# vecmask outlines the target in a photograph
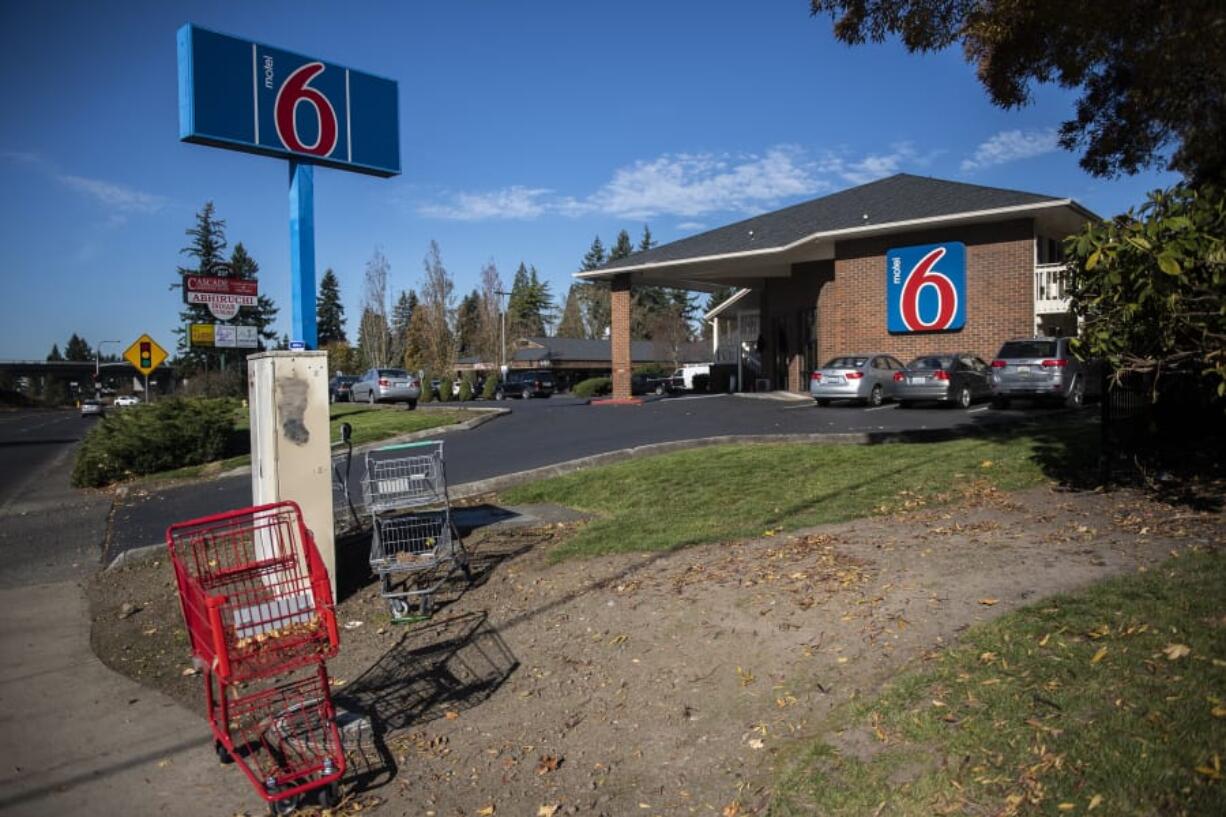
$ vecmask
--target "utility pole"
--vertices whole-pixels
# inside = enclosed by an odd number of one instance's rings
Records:
[[[501,333],[501,348],[500,375],[504,378],[507,370],[506,345],[506,310],[502,304],[502,300],[503,296],[508,296],[512,293],[496,289],[495,294],[499,297]]]
[[[105,340],[98,342],[95,351],[95,372],[94,381],[95,399],[101,399],[100,363],[101,347],[105,344],[118,344],[122,341],[114,340]]]

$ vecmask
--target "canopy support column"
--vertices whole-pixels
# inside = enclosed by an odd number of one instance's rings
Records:
[[[611,314],[611,328],[610,333],[612,364],[612,396],[615,400],[631,398],[631,355],[630,332],[631,304],[631,286],[629,274],[620,274],[612,277],[610,298]]]

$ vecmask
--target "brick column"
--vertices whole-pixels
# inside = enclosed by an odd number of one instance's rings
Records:
[[[617,399],[629,399],[631,395],[631,368],[630,325],[631,287],[629,274],[620,274],[613,278],[611,284],[611,329],[610,333],[612,364],[612,398]]]

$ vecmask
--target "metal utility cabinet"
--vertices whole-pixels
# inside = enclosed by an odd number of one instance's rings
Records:
[[[331,464],[330,418],[327,379],[327,353],[323,351],[269,351],[248,356],[248,386],[252,464],[252,504],[258,506],[286,500],[294,500],[301,509],[306,527],[313,533],[316,546],[326,566],[334,596],[336,592],[336,571]]]

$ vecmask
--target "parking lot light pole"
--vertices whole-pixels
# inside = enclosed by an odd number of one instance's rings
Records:
[[[95,349],[95,375],[94,379],[95,393],[95,399],[101,399],[100,363],[101,349],[104,344],[121,344],[120,340],[103,340],[98,343]]]
[[[499,298],[501,332],[501,343],[500,376],[504,376],[507,368],[506,351],[506,311],[502,304],[502,300],[503,296],[508,296],[512,293],[496,289],[495,293]]]

